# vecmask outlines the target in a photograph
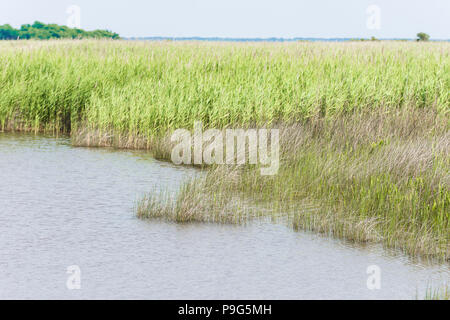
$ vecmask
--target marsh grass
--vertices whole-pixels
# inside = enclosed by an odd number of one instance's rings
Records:
[[[410,109],[387,113],[375,113],[348,115],[330,120],[321,118],[311,119],[306,122],[279,126],[281,133],[281,162],[279,174],[271,177],[261,176],[257,166],[221,166],[210,168],[206,176],[190,181],[173,201],[162,201],[150,196],[141,202],[138,214],[141,218],[162,218],[180,223],[195,222],[243,223],[258,217],[269,217],[287,222],[295,229],[310,230],[358,242],[379,242],[388,247],[398,248],[412,255],[418,255],[449,260],[449,234],[448,215],[450,202],[449,191],[449,161],[450,139],[447,119],[436,111]]]
[[[174,145],[170,138],[170,134],[156,135],[148,137],[139,135],[122,134],[113,132],[96,129],[89,129],[87,125],[71,132],[71,141],[73,146],[80,147],[110,147],[120,149],[132,149],[147,150],[151,151],[153,158],[161,160],[170,160],[172,149]]]
[[[336,43],[238,43],[87,41],[5,41],[0,44],[0,130],[71,133],[73,145],[147,149],[160,159],[169,159],[172,145],[169,141],[170,133],[177,128],[192,129],[195,121],[202,121],[206,128],[258,127],[265,126],[281,129],[281,166],[278,174],[271,177],[260,176],[257,166],[231,167],[225,166],[209,168],[206,176],[186,184],[175,198],[149,195],[138,204],[137,212],[140,218],[155,218],[178,222],[244,223],[258,217],[284,218],[295,229],[307,229],[360,242],[380,242],[387,246],[401,249],[410,254],[449,259],[450,147],[449,120],[450,90],[450,43],[360,42]]]
[[[149,138],[179,128],[192,128],[194,121],[201,121],[208,127],[223,128],[227,126],[239,126],[251,123],[258,125],[280,121],[301,121],[318,115],[331,118],[339,114],[382,109],[388,112],[392,109],[407,107],[427,109],[432,108],[447,114],[450,101],[450,43],[357,42],[339,43],[232,43],[89,41],[3,41],[0,45],[1,70],[0,77],[0,129],[5,130],[61,131],[74,132],[87,124],[89,129],[124,136]]]
[[[445,287],[434,289],[432,287],[428,287],[426,291],[425,298],[423,299],[428,300],[450,300],[450,294],[448,288],[448,286],[445,286]]]

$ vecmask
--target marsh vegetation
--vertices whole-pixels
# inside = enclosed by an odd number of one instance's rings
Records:
[[[379,242],[389,247],[399,248],[412,255],[422,255],[449,261],[450,254],[449,235],[450,134],[449,127],[450,85],[450,43],[362,42],[334,43],[237,43],[70,41],[27,42],[1,42],[0,103],[1,130],[70,133],[74,145],[148,149],[158,158],[169,160],[172,146],[169,138],[172,131],[179,128],[192,129],[195,121],[202,121],[206,128],[259,127],[280,128],[281,162],[278,174],[271,177],[256,174],[257,166],[221,166],[208,168],[206,175],[186,184],[175,199],[149,195],[138,204],[138,217],[164,219],[181,223],[194,222],[244,223],[250,219],[263,216],[281,218],[297,229],[307,229],[360,242]]]

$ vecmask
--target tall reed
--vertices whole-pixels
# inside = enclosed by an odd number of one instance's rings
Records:
[[[221,127],[234,125],[270,123],[278,121],[301,121],[317,115],[327,117],[364,110],[382,109],[388,111],[405,106],[426,109],[432,108],[448,114],[450,102],[450,43],[442,43],[353,42],[345,43],[262,43],[242,44],[187,42],[66,41],[3,41],[0,45],[0,124],[2,129],[62,131],[71,132],[73,128],[86,127],[95,130],[135,136],[147,137],[178,128],[190,128],[195,121],[202,121],[206,126]]]

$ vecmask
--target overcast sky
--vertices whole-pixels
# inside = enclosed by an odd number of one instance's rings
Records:
[[[0,0],[0,24],[8,23],[16,27],[37,20],[48,23],[68,24],[68,19],[73,22],[74,13],[67,14],[68,6],[75,5],[80,8],[80,26],[84,29],[108,29],[116,32],[125,37],[164,36],[184,37],[188,36],[211,37],[319,37],[323,38],[340,37],[414,38],[418,32],[425,32],[435,39],[450,39],[450,0],[284,0],[163,0],[157,1],[149,0]]]

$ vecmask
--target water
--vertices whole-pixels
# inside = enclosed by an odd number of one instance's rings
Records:
[[[153,160],[146,153],[97,149],[72,148],[67,138],[53,138],[40,136],[5,134],[0,133],[0,298],[5,299],[333,299],[411,299],[424,296],[427,286],[439,287],[449,279],[450,270],[448,265],[431,265],[416,263],[401,255],[394,255],[376,246],[362,247],[308,233],[294,232],[284,226],[267,223],[255,223],[248,226],[226,226],[205,224],[185,225],[140,220],[135,217],[134,207],[138,198],[147,192],[176,191],[184,179],[194,175],[196,171]],[[367,289],[367,268],[371,265],[378,265],[381,271],[381,290]],[[68,277],[67,268],[74,265],[79,266],[81,273],[81,290],[69,290],[66,285]]]
[[[306,37],[284,38],[277,37],[267,38],[241,38],[219,37],[161,37],[155,36],[153,37],[135,37],[125,38],[126,40],[147,41],[163,41],[167,40],[174,41],[195,41],[218,42],[293,42],[298,41],[321,42],[340,42],[353,41],[363,39],[361,38],[318,38]],[[416,39],[400,38],[382,38],[378,40],[397,41],[416,41]],[[430,41],[450,41],[450,39],[430,39]]]

